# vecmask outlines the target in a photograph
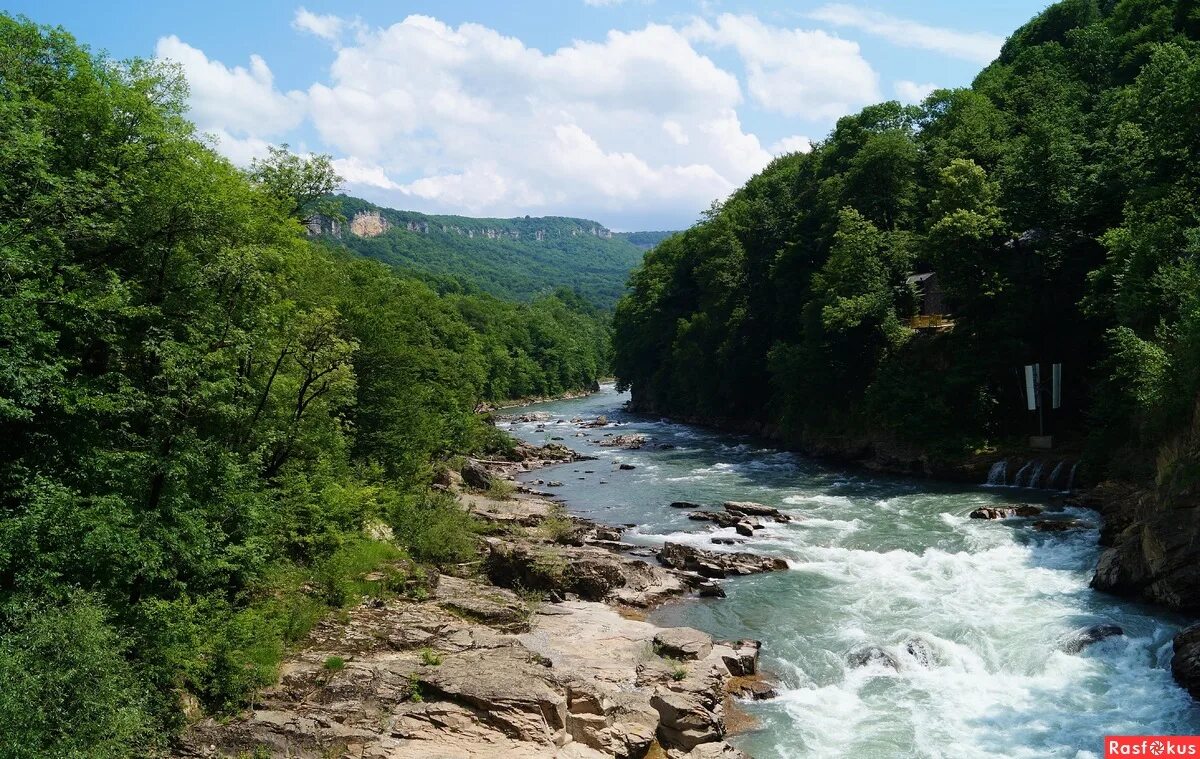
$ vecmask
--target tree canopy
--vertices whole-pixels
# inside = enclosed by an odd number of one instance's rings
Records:
[[[303,226],[338,182],[326,157],[299,157],[279,148],[244,172],[213,153],[184,118],[186,87],[176,70],[151,61],[115,61],[88,51],[64,32],[0,15],[0,724],[0,756],[121,757],[150,754],[179,724],[185,695],[213,714],[237,708],[274,677],[282,652],[327,611],[361,598],[373,569],[397,582],[419,562],[457,562],[474,555],[473,525],[458,506],[429,486],[452,453],[504,452],[505,440],[475,412],[480,403],[588,387],[608,371],[608,329],[603,315],[570,291],[548,292],[521,304],[463,292],[440,294],[414,275],[311,242]]]
[[[934,454],[958,455],[1037,432],[1021,396],[1020,367],[1034,362],[1064,365],[1064,407],[1051,418],[1055,433],[1086,444],[1092,472],[1156,482],[1164,494],[1193,494],[1200,474],[1197,405],[1200,376],[1197,246],[1200,239],[1200,145],[1194,123],[1200,110],[1200,13],[1192,2],[1163,0],[1067,0],[1052,6],[1011,35],[998,60],[982,71],[970,88],[936,91],[917,107],[885,102],[839,120],[832,133],[809,153],[780,157],[693,228],[660,244],[631,277],[632,292],[618,304],[615,321],[617,374],[643,408],[691,415],[732,416],[766,423],[795,444],[862,440],[893,441]],[[954,329],[920,330],[909,325],[920,304],[909,275],[936,272]]]

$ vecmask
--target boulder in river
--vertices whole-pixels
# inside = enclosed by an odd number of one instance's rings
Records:
[[[880,666],[899,671],[900,663],[894,655],[879,646],[869,645],[855,649],[847,654],[847,661],[851,667],[858,668],[873,666]]]
[[[645,444],[647,437],[642,434],[631,434],[627,435],[617,435],[609,437],[599,442],[599,445],[606,447],[616,447],[633,450],[639,449]]]
[[[1036,516],[1042,513],[1042,508],[1027,504],[1023,504],[1015,507],[983,507],[976,509],[969,514],[970,518],[987,520],[1006,519],[1012,517],[1029,517]]]
[[[628,471],[636,469],[635,465],[627,463],[622,463],[618,465],[619,470]]]
[[[769,517],[778,522],[785,523],[791,521],[791,516],[784,513],[776,508],[753,502],[735,501],[728,501],[723,504],[723,508],[729,512],[743,515]]]
[[[727,528],[736,526],[742,519],[739,515],[723,512],[697,511],[689,514],[688,519],[695,521],[711,521],[721,527]]]
[[[697,510],[702,509],[701,504],[684,501],[674,501],[669,504],[669,508],[684,509],[690,509]]]
[[[657,554],[660,564],[675,569],[696,572],[706,577],[719,578],[731,575],[746,575],[787,569],[787,563],[784,559],[775,557],[765,557],[743,552],[723,552],[707,551],[676,543],[666,542]]]
[[[914,636],[907,639],[904,643],[905,651],[921,666],[925,668],[930,668],[936,664],[937,660],[936,652],[932,644],[924,638],[918,636]]]
[[[1118,625],[1106,623],[1078,629],[1069,634],[1062,639],[1061,649],[1068,653],[1077,653],[1094,644],[1109,638],[1124,635],[1123,629]]]
[[[1089,526],[1081,520],[1073,519],[1060,520],[1039,520],[1034,522],[1032,526],[1036,530],[1040,532],[1062,532],[1077,529],[1085,529]]]

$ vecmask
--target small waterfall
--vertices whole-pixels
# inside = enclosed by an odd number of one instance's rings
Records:
[[[1026,472],[1030,470],[1033,464],[1033,461],[1027,461],[1018,471],[1014,478],[1013,485],[1017,487],[1023,487],[1023,478]]]
[[[1006,485],[1007,473],[1007,460],[1002,460],[993,464],[990,469],[987,477],[986,484],[990,486],[1002,486]]]
[[[1054,467],[1045,483],[1045,487],[1048,489],[1054,489],[1055,484],[1059,481],[1060,475],[1065,464],[1065,460],[1060,460]]]
[[[1043,469],[1043,462],[1037,459],[1034,463],[1028,479],[1026,483],[1026,488],[1037,488],[1040,483],[1040,481]]]
[[[1071,492],[1073,488],[1073,484],[1075,479],[1076,471],[1079,462],[1075,462],[1071,467],[1066,487],[1066,492]]]

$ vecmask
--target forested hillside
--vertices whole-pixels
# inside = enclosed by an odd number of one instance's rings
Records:
[[[322,615],[384,587],[403,588],[419,562],[455,562],[474,556],[473,524],[449,498],[427,487],[439,463],[454,453],[501,452],[512,443],[472,412],[482,402],[588,387],[607,369],[606,327],[591,305],[569,292],[509,304],[486,295],[441,294],[397,270],[310,242],[302,225],[337,183],[326,160],[277,152],[244,173],[204,146],[183,116],[186,92],[177,70],[147,61],[118,62],[91,54],[64,32],[0,16],[0,757],[109,757],[146,755],[181,723],[184,707],[218,713],[237,708],[275,677],[279,659]]]
[[[1155,483],[1167,497],[1194,494],[1200,474],[1196,405],[1200,371],[1200,6],[1165,0],[1067,0],[1051,7],[1016,32],[969,89],[935,91],[920,107],[885,102],[843,119],[810,153],[782,156],[693,228],[662,243],[632,277],[633,292],[617,307],[617,373],[642,408],[679,414],[730,417],[764,423],[794,443],[817,446],[856,441],[896,442],[932,454],[954,456],[1037,433],[1036,415],[1026,412],[1020,368],[1033,362],[1063,363],[1063,409],[1047,413],[1048,432],[1086,442],[1093,475],[1115,474]],[[911,327],[921,302],[909,276],[935,272],[944,292],[946,322],[932,328]]]
[[[589,220],[558,217],[495,219],[428,215],[379,207],[362,200],[342,195],[334,198],[328,209],[334,215],[314,220],[312,227],[328,244],[345,247],[358,254],[429,276],[440,289],[456,285],[502,298],[527,301],[565,287],[600,307],[610,309],[623,292],[630,271],[640,262],[645,249]]]

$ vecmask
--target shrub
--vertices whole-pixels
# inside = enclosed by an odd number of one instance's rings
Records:
[[[0,646],[0,755],[14,757],[59,757],[70,759],[121,757],[146,754],[151,747],[153,722],[149,713],[147,695],[126,658],[119,632],[109,625],[99,603],[85,594],[76,594],[61,605],[26,604],[11,610]]]
[[[508,500],[512,498],[516,490],[515,484],[511,480],[502,479],[497,477],[492,479],[486,492],[487,496],[495,500]]]
[[[436,564],[461,563],[476,556],[475,521],[451,495],[433,492],[420,495],[391,494],[388,506],[388,520],[398,539],[417,560]]]
[[[570,518],[562,506],[556,505],[539,525],[539,530],[546,539],[556,543],[567,541],[576,532],[576,525]]]
[[[330,656],[325,661],[323,665],[324,669],[331,672],[335,672],[343,670],[346,663],[344,658],[337,656]]]

